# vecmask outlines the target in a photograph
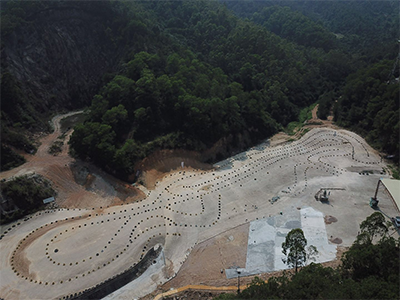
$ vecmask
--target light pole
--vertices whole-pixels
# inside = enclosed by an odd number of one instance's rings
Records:
[[[237,270],[236,271],[238,275],[237,278],[238,276],[238,287],[237,292],[239,296],[240,293],[240,277],[241,271]]]

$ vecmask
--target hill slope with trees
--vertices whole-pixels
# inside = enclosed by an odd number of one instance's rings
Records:
[[[228,140],[225,153],[239,150],[268,137],[298,118],[301,110],[319,100],[322,116],[326,116],[335,101],[343,92],[346,77],[372,62],[378,63],[381,58],[394,59],[393,29],[397,23],[389,2],[381,6],[374,4],[325,4],[318,7],[311,2],[298,3],[284,2],[289,7],[283,7],[274,2],[240,2],[198,1],[88,2],[60,1],[16,2],[7,1],[2,13],[2,112],[2,148],[10,146],[31,152],[35,150],[31,142],[18,133],[46,129],[46,118],[54,111],[91,105],[88,119],[76,129],[70,141],[74,154],[85,159],[90,159],[108,171],[125,178],[133,172],[136,161],[159,149],[183,149],[204,151],[219,141]],[[366,125],[359,125],[357,118],[351,118],[346,109],[336,117],[340,125],[361,128],[366,131],[373,125],[369,120]],[[8,147],[1,165],[11,167],[24,161],[11,154]],[[352,18],[362,15],[359,28],[351,28],[346,31],[340,25],[343,21],[351,27]],[[393,136],[380,141],[381,148],[393,152]],[[372,41],[381,42],[382,47],[371,50]],[[382,122],[375,124],[376,135],[382,130]],[[344,100],[338,103],[337,111],[348,102]],[[355,51],[353,45],[357,39],[360,49]],[[232,12],[240,12],[241,19]],[[338,16],[329,15],[333,10]],[[358,92],[349,88],[348,93]]]
[[[333,83],[319,99],[319,109],[318,114],[320,118],[326,119],[331,109],[335,106],[333,110],[337,124],[351,129],[363,135],[372,146],[387,153],[394,158],[394,162],[399,163],[399,116],[398,103],[399,53],[398,49],[399,5],[394,1],[257,1],[248,0],[238,2],[222,1],[239,16],[250,20],[265,27],[280,36],[305,46],[324,50],[327,54],[326,59],[319,64],[322,73]]]
[[[302,36],[312,38],[315,34],[326,38],[316,40],[316,44],[308,44],[311,46],[332,49],[332,44],[349,53],[358,56],[363,62],[376,62],[382,59],[393,59],[398,51],[397,45],[399,22],[399,7],[396,1],[306,1],[290,1],[285,0],[257,1],[252,0],[238,1],[222,1],[240,17],[246,18],[270,28],[273,32],[275,28],[277,35],[284,35],[292,39],[297,39]],[[337,41],[332,41],[332,33],[337,37]],[[299,42],[306,43],[311,41],[306,39]],[[327,44],[320,44],[324,40],[328,41]]]
[[[200,151],[205,150],[221,139],[231,135],[237,138],[244,135],[251,141],[244,146],[252,144],[275,133],[280,128],[297,119],[301,109],[316,101],[329,80],[321,75],[316,59],[324,59],[324,53],[307,54],[304,49],[269,32],[260,26],[239,19],[224,7],[215,2],[145,2],[143,7],[157,16],[161,32],[180,42],[174,52],[160,49],[156,52],[141,52],[129,57],[124,66],[124,70],[101,89],[92,102],[91,113],[86,123],[76,128],[71,140],[71,145],[77,155],[83,158],[89,157],[117,174],[130,174],[136,160],[160,148],[181,148]]]

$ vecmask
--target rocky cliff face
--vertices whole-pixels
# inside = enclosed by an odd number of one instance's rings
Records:
[[[35,13],[29,17],[27,22],[19,26],[12,32],[2,38],[2,69],[12,74],[17,80],[23,92],[29,101],[39,113],[58,110],[64,108],[70,109],[90,103],[91,98],[101,85],[101,78],[107,72],[112,72],[116,67],[121,57],[121,52],[112,40],[106,36],[107,20],[101,14],[69,4],[63,7],[49,7]]]

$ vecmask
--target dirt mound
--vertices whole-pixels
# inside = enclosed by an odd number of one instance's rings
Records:
[[[337,218],[334,217],[330,215],[328,215],[324,217],[324,220],[326,224],[330,224],[336,222],[337,222]]]
[[[342,239],[340,238],[333,238],[332,240],[332,238],[328,240],[331,242],[337,244],[341,244],[342,243]]]
[[[249,133],[243,133],[245,134],[230,135],[219,140],[211,147],[202,152],[192,151],[181,149],[168,150],[168,149],[156,151],[135,165],[136,174],[132,174],[132,176],[128,179],[133,182],[136,179],[149,189],[153,189],[155,182],[163,177],[168,172],[183,168],[190,168],[198,170],[208,170],[213,169],[212,162],[217,162],[240,152],[252,145]],[[140,178],[136,178],[139,174]]]
[[[154,153],[147,157],[137,164],[135,169],[139,171],[140,176],[138,180],[141,183],[149,189],[153,189],[155,186],[155,182],[163,177],[165,173],[167,173],[177,169],[188,168],[206,170],[212,169],[212,165],[203,162],[202,155],[195,151],[179,150],[162,150]],[[134,175],[130,178],[133,182]]]
[[[63,192],[68,192],[75,191],[79,189],[79,185],[75,182],[74,177],[70,168],[68,165],[66,166],[54,164],[55,165],[51,165],[46,169],[46,173],[45,176],[51,180],[57,188],[58,191]]]
[[[85,185],[88,179],[88,177],[90,173],[88,168],[84,166],[77,166],[79,165],[75,163],[71,165],[71,169],[73,173],[75,181],[79,184],[81,185]]]
[[[203,162],[202,156],[199,152],[177,149],[179,150],[164,150],[158,151],[152,154],[144,159],[138,164],[136,169],[143,171],[148,171],[154,169],[160,172],[168,172],[172,170],[177,169],[182,167],[182,162],[184,167],[191,167],[195,169],[211,169],[211,165]]]
[[[100,175],[96,174],[89,174],[88,178],[89,178],[85,186],[86,190],[90,191],[95,193],[101,197],[105,198],[108,197],[114,197],[116,196],[116,192],[113,186],[101,177]]]

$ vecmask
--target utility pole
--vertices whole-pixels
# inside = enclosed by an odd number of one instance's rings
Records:
[[[236,271],[238,275],[238,287],[237,292],[239,296],[240,293],[240,277],[241,271],[237,270]]]

